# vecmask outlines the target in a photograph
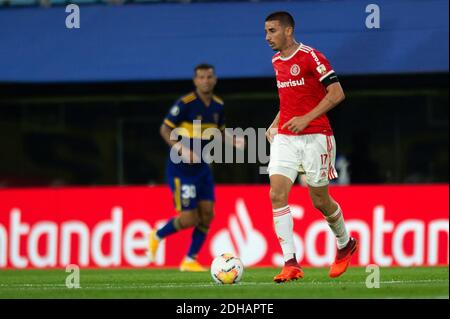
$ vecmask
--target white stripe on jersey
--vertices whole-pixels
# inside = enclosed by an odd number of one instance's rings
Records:
[[[272,59],[272,63],[273,63],[281,58],[279,57],[281,56],[278,56]]]
[[[280,59],[283,61],[285,61],[289,60],[296,55],[296,53],[300,50],[301,46],[301,43],[296,50],[288,57],[281,57],[281,56],[280,54]]]
[[[324,75],[318,80],[321,81],[327,77],[332,73],[334,73],[334,70],[332,70],[330,71]]]
[[[301,48],[304,49],[308,51],[312,51],[313,49],[310,47],[303,44],[301,44]]]

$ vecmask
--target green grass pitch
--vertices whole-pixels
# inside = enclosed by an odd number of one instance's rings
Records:
[[[447,267],[380,268],[380,288],[367,288],[365,282],[368,275],[363,267],[352,267],[344,275],[336,279],[327,278],[328,268],[305,268],[305,279],[277,285],[271,281],[279,269],[271,268],[247,268],[240,283],[232,285],[220,285],[213,283],[209,273],[183,273],[173,269],[144,269],[108,270],[80,269],[80,289],[68,289],[65,284],[68,274],[64,270],[0,270],[0,298],[167,298],[172,299],[245,298],[268,298],[272,299],[301,298],[449,298],[449,271]]]

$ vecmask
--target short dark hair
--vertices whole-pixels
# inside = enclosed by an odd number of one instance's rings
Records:
[[[295,28],[295,23],[294,19],[290,13],[283,11],[277,11],[279,12],[274,12],[267,16],[268,17],[264,20],[267,22],[268,21],[278,21],[284,26],[289,26],[293,28]]]
[[[195,77],[197,75],[197,71],[200,70],[205,70],[212,69],[215,74],[215,67],[213,65],[206,63],[203,63],[199,64],[195,67],[194,72]]]

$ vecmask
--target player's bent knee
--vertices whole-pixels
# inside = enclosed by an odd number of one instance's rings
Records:
[[[325,205],[324,201],[320,200],[315,200],[317,201],[313,201],[313,206],[317,209],[321,211],[323,211],[324,207],[325,209]]]
[[[209,226],[213,220],[214,218],[214,212],[212,211],[208,211],[206,212],[202,212],[201,221],[202,224],[206,226]]]
[[[272,187],[270,190],[270,198],[273,205],[280,205],[287,204],[288,194],[287,192],[281,189],[275,188]]]
[[[320,197],[314,197],[312,198],[313,204],[313,206],[317,209],[321,211],[325,211],[329,204],[329,200],[328,198]]]
[[[190,219],[186,221],[186,224],[184,228],[189,228],[193,227],[198,224],[198,219]]]
[[[180,229],[184,229],[192,227],[198,224],[199,220],[199,217],[193,212],[189,211],[187,212],[182,212],[180,217],[179,220]]]

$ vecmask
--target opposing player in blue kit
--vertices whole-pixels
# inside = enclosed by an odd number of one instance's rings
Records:
[[[150,235],[149,244],[150,254],[155,258],[158,246],[161,240],[181,230],[193,227],[192,240],[186,256],[180,266],[180,270],[197,272],[206,270],[197,260],[197,256],[204,243],[211,223],[214,217],[214,183],[212,173],[208,163],[202,158],[201,149],[213,138],[204,134],[206,129],[215,128],[221,131],[223,137],[225,138],[224,103],[220,98],[213,94],[217,81],[214,66],[207,64],[201,64],[195,67],[193,80],[196,90],[180,98],[170,109],[161,126],[160,131],[162,137],[171,148],[171,152],[176,151],[183,160],[177,164],[170,155],[167,165],[167,181],[172,191],[175,207],[179,214],[158,230],[154,230]],[[174,129],[187,143],[181,143],[176,139],[171,138],[171,134]],[[243,148],[243,139],[233,138],[233,146]],[[200,149],[195,149],[194,145],[200,145]]]

